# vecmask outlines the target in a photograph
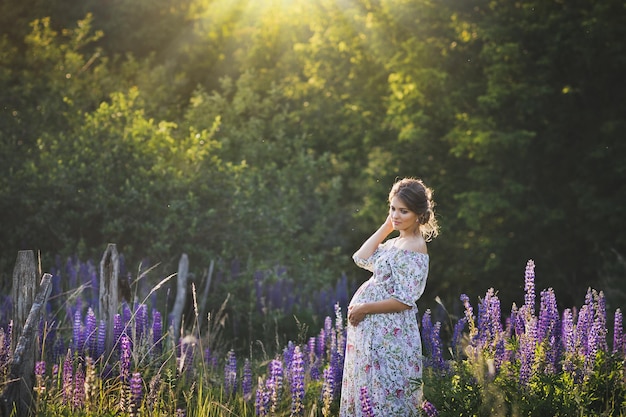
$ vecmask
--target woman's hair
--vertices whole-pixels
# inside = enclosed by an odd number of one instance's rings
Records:
[[[412,178],[405,178],[396,182],[391,189],[389,195],[389,201],[391,202],[392,198],[397,196],[406,204],[408,209],[417,214],[419,223],[419,230],[427,242],[438,236],[439,228],[434,211],[435,203],[432,198],[433,194],[433,190],[427,187],[421,180]]]

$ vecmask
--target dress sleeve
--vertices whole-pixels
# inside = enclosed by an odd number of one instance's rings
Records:
[[[396,255],[390,264],[391,268],[391,276],[387,288],[390,293],[391,297],[409,306],[416,306],[415,302],[420,298],[424,291],[428,274],[429,260],[429,256],[419,253],[400,250]]]
[[[374,272],[375,261],[379,258],[381,250],[379,246],[370,257],[365,259],[360,257],[356,256],[356,254],[353,255],[353,259],[356,265],[361,268],[365,269],[371,272]]]

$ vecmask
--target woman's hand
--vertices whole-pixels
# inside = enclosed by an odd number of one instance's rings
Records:
[[[348,320],[351,325],[355,327],[365,318],[367,314],[365,311],[365,304],[356,304],[348,307]]]
[[[391,214],[388,214],[387,218],[386,219],[381,228],[382,229],[388,231],[387,234],[391,233],[394,229],[393,224],[393,222],[391,218]]]

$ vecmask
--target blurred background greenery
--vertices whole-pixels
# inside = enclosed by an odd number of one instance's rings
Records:
[[[182,252],[189,254],[192,268],[199,277],[212,260],[223,260],[225,271],[234,259],[241,264],[240,289],[253,287],[252,271],[284,267],[299,288],[333,287],[345,272],[354,286],[368,276],[353,265],[350,256],[386,216],[388,190],[397,177],[417,176],[434,188],[442,234],[430,246],[432,272],[419,309],[433,305],[437,296],[450,311],[461,311],[458,295],[481,296],[490,287],[497,289],[505,311],[523,300],[523,271],[528,258],[537,262],[537,288],[554,287],[562,308],[581,304],[589,285],[605,291],[609,310],[626,304],[626,81],[626,7],[622,1],[490,0],[9,0],[0,3],[0,269],[6,293],[18,249],[40,250],[45,270],[57,254],[99,259],[108,242],[115,242],[130,266],[148,259],[173,273]]]

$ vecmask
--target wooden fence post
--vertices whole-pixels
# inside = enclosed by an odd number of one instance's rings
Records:
[[[34,300],[36,291],[37,269],[34,253],[32,250],[24,250],[18,252],[16,262],[13,273],[12,292],[13,308],[12,321],[13,319],[13,334],[16,336],[12,338],[11,347],[11,351],[14,351],[28,315]]]
[[[110,354],[116,342],[114,339],[114,320],[118,307],[118,287],[119,265],[119,256],[115,244],[109,243],[100,263],[100,276],[99,311],[102,318],[106,326],[106,339],[105,343],[107,356]]]
[[[186,302],[187,282],[188,278],[189,262],[187,254],[182,254],[182,255],[179,261],[177,277],[177,291],[172,313],[173,337],[175,344],[178,344],[179,332],[180,332],[182,316]]]
[[[39,326],[43,307],[47,301],[51,291],[51,274],[46,273],[43,277],[37,294],[35,297],[22,330],[10,363],[10,369],[8,381],[0,398],[0,409],[2,416],[7,417],[14,415],[19,417],[32,415],[34,408],[34,394],[33,396],[35,343],[37,339]]]

